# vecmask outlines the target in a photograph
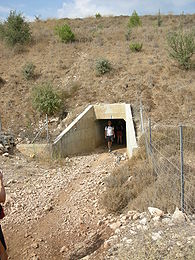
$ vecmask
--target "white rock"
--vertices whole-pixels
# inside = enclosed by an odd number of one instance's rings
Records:
[[[33,243],[32,246],[32,248],[36,249],[39,248],[39,244],[37,243]]]
[[[60,253],[62,253],[66,251],[66,247],[64,246],[60,249]]]
[[[156,232],[153,232],[152,235],[152,239],[155,241],[161,239],[161,235],[163,233],[160,231]]]
[[[55,118],[53,118],[49,120],[49,124],[50,123],[58,122],[59,120],[59,118],[57,117]]]
[[[2,156],[7,157],[9,157],[9,152],[8,154],[7,152],[2,155]]]
[[[131,244],[133,240],[131,239],[127,239],[126,242],[127,244]]]
[[[148,222],[146,217],[142,219],[138,222],[141,224],[144,225],[148,224],[146,223]]]
[[[161,220],[161,217],[159,216],[155,216],[151,219],[156,222],[157,222]]]
[[[162,223],[165,224],[169,224],[171,221],[171,219],[167,217],[166,217],[162,219]]]
[[[155,217],[155,216],[159,216],[160,217],[164,215],[164,212],[161,210],[157,208],[152,207],[148,207],[148,210],[151,215]]]
[[[184,213],[177,208],[176,209],[173,215],[172,216],[172,221],[178,223],[179,221],[179,223],[187,221],[186,220],[186,218]]]
[[[121,225],[120,221],[118,221],[109,225],[111,229],[115,230],[119,228]]]
[[[140,217],[140,213],[135,213],[137,214],[134,214],[132,219],[135,220],[139,219]]]
[[[123,223],[127,221],[129,218],[128,216],[122,216],[120,220],[122,221],[120,222],[124,222]]]
[[[111,244],[109,240],[108,240],[104,242],[104,248],[107,249],[111,246]]]
[[[115,231],[115,234],[120,234],[121,232],[121,231],[118,227]]]
[[[128,211],[127,215],[128,215],[131,220],[133,217],[137,212],[135,211]]]

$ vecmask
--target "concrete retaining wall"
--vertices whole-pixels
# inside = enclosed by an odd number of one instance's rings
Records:
[[[93,106],[89,105],[83,112],[60,134],[54,142],[53,147],[53,155],[59,157],[64,157],[70,155],[82,153],[89,152],[94,149],[96,145],[94,137],[95,133],[95,116]]]
[[[131,157],[133,154],[133,150],[138,147],[137,146],[136,138],[134,125],[132,115],[131,108],[129,104],[127,104],[125,105],[126,117],[126,132],[127,148],[127,152],[129,157]]]

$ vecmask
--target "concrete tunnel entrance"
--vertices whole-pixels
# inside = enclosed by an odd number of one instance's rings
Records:
[[[99,128],[100,127],[102,131],[102,144],[101,142],[100,146],[106,146],[107,144],[107,143],[104,137],[105,126],[107,126],[108,120],[110,120],[112,122],[112,126],[114,127],[115,134],[115,138],[113,144],[113,146],[114,150],[115,150],[122,147],[126,147],[126,121],[123,119],[110,119],[109,118],[107,119],[102,119],[96,120],[97,128]],[[119,144],[118,146],[117,139],[117,130],[119,125],[123,126],[122,127],[122,144]]]
[[[104,130],[108,120],[112,120],[114,127],[120,120],[124,126],[123,136],[126,144],[128,157],[131,157],[133,153],[133,149],[137,147],[135,132],[131,110],[130,104],[120,103],[115,104],[109,104],[89,105],[68,127],[57,137],[52,146],[52,152],[54,157],[64,157],[79,154],[92,152],[98,147],[105,143]]]

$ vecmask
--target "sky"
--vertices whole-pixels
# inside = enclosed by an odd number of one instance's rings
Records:
[[[103,15],[130,15],[135,9],[139,15],[150,14],[156,14],[160,8],[161,13],[165,14],[170,13],[176,14],[187,13],[195,13],[195,0],[107,0],[109,1],[103,0],[0,0],[0,19],[2,20],[6,19],[9,14],[10,10],[15,10],[18,12],[22,12],[27,19],[32,21],[36,16],[40,16],[41,19],[54,18],[62,18],[66,17],[73,18],[79,17],[81,18],[94,15],[98,12]]]

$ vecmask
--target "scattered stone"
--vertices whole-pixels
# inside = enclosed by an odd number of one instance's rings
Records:
[[[161,239],[161,235],[163,233],[160,231],[156,232],[153,232],[152,235],[152,239],[155,241]]]
[[[2,132],[0,132],[0,152],[3,153],[3,156],[7,156],[7,153],[9,157],[9,153],[13,153],[14,147],[16,146],[14,137],[13,136],[13,135]]]
[[[148,222],[146,217],[142,219],[138,222],[141,224],[144,225],[148,224],[146,223]]]
[[[172,221],[176,223],[179,223],[187,221],[186,220],[185,214],[177,208],[176,209],[173,215],[172,216]]]
[[[151,219],[156,222],[157,222],[161,220],[161,216],[156,216]]]
[[[162,219],[162,223],[165,224],[169,224],[171,222],[171,218],[169,217],[163,217]]]
[[[109,225],[111,229],[115,230],[121,226],[121,222],[119,221],[116,222]]]
[[[9,153],[6,152],[5,154],[4,152],[2,156],[5,157],[9,157]]]
[[[140,218],[140,213],[137,213],[133,215],[132,219],[135,220],[136,220]]]
[[[32,246],[32,248],[37,249],[39,248],[39,244],[37,243],[33,243]]]
[[[162,217],[164,214],[165,213],[161,210],[157,208],[152,207],[148,207],[148,210],[151,215],[155,217],[157,216]]]
[[[97,224],[97,226],[102,226],[104,223],[104,221],[100,220],[99,220]]]
[[[64,246],[60,249],[60,253],[64,253],[66,251],[66,247]]]
[[[109,248],[111,244],[109,240],[108,240],[104,242],[104,248],[107,249]]]

